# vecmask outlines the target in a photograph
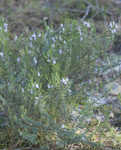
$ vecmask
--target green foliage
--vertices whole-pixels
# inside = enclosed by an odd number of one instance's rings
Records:
[[[0,21],[0,88],[0,107],[8,116],[9,127],[16,135],[16,139],[25,139],[30,143],[36,145],[38,144],[42,146],[54,144],[54,146],[57,146],[56,142],[58,141],[64,148],[70,144],[81,142],[83,136],[85,142],[88,142],[87,131],[84,134],[76,135],[75,130],[69,125],[71,122],[71,116],[72,108],[80,103],[83,98],[85,98],[85,106],[80,113],[82,116],[76,126],[80,125],[83,129],[88,123],[84,122],[84,118],[92,115],[93,106],[87,105],[85,88],[80,88],[78,92],[73,93],[75,83],[81,81],[87,81],[92,79],[95,74],[96,61],[100,56],[104,56],[104,52],[110,42],[107,35],[97,35],[93,23],[85,22],[80,22],[73,20],[68,20],[63,24],[60,25],[56,30],[52,27],[45,25],[45,31],[30,33],[30,36],[26,38],[22,35],[19,37],[11,41],[9,33],[7,30],[5,22],[2,18]],[[104,40],[107,40],[108,45],[103,45]],[[80,124],[83,120],[84,124]],[[64,128],[66,124],[68,128]]]

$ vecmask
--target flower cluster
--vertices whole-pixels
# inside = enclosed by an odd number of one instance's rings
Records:
[[[108,26],[110,31],[111,31],[112,34],[115,34],[117,32],[118,28],[118,24],[117,24],[113,21],[114,22],[110,22]]]
[[[62,78],[61,82],[65,85],[67,85],[69,81],[69,80],[68,76],[67,78]]]

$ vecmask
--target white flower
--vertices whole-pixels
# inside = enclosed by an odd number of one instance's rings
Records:
[[[48,17],[44,17],[43,20],[48,20]]]
[[[83,37],[80,37],[80,41],[84,40],[83,39]]]
[[[64,39],[64,44],[66,44],[66,41]]]
[[[4,55],[4,53],[2,52],[0,52],[0,56],[3,57]]]
[[[91,119],[92,118],[87,118],[85,121],[88,123],[90,123]]]
[[[79,28],[77,28],[79,32],[80,36],[80,41],[82,41],[83,40],[82,33],[80,26],[77,27]]]
[[[37,88],[39,88],[39,85],[37,84],[34,86]]]
[[[14,42],[15,41],[18,39],[17,34],[14,38]]]
[[[61,126],[62,129],[66,127],[65,126],[63,123]]]
[[[59,53],[61,56],[62,52],[62,49],[59,49]]]
[[[48,88],[53,88],[53,85],[48,84],[48,86],[47,84]]]
[[[24,88],[21,89],[24,94]]]
[[[72,111],[72,115],[75,116],[77,115],[77,112],[76,111]]]
[[[62,37],[60,36],[59,35],[59,40],[62,41]]]
[[[52,37],[52,41],[55,42],[56,42],[55,37]]]
[[[80,36],[82,36],[82,32],[81,31],[79,32]]]
[[[35,56],[33,59],[36,66],[37,63],[37,60]]]
[[[83,23],[86,27],[90,28],[91,26],[89,22],[84,21]]]
[[[56,60],[53,59],[53,62],[51,63],[56,64]]]
[[[112,33],[113,34],[117,32],[118,26],[114,21],[112,22],[110,22],[109,25],[109,29]]]
[[[33,90],[31,88],[30,93],[33,94]]]
[[[80,33],[81,31],[81,29],[79,25],[77,28],[77,29]]]
[[[51,62],[52,61],[48,58],[47,62]]]
[[[40,34],[39,32],[38,37],[41,37],[41,33]]]
[[[29,41],[32,41],[32,37],[28,38],[31,40]]]
[[[59,26],[63,28],[65,26],[63,24],[59,24],[61,25]]]
[[[36,106],[39,102],[39,97],[35,97],[35,104]]]
[[[109,27],[112,28],[118,28],[118,25],[113,21],[109,23]]]
[[[96,119],[101,122],[102,121],[104,120],[104,116],[98,115],[97,114]]]
[[[70,89],[68,89],[69,95],[73,94],[72,93],[72,90]]]
[[[63,27],[62,29],[63,33],[65,30]]]
[[[111,30],[112,34],[116,33],[118,31],[115,29],[113,29]]]
[[[48,88],[52,88],[51,87],[48,83]]]
[[[7,32],[8,30],[7,31],[8,24],[4,23],[4,31]]]
[[[38,76],[40,76],[40,72],[38,72]]]
[[[37,105],[39,101],[37,100],[35,100],[35,105]]]
[[[20,57],[18,57],[17,60],[18,64],[20,61]]]
[[[62,24],[60,24],[60,28],[61,26],[63,33],[65,29],[64,30],[64,25]]]
[[[80,138],[84,141],[88,141],[87,140],[84,136]]]
[[[62,78],[61,82],[66,85],[68,83],[69,79],[67,78],[63,79],[65,78]]]
[[[36,34],[34,33],[33,32],[32,37],[35,41],[36,39]]]

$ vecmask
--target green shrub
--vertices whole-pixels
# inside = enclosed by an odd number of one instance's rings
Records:
[[[35,145],[38,144],[42,146],[47,145],[47,149],[51,144],[60,145],[61,148],[70,145],[68,144],[83,142],[82,137],[86,143],[88,141],[86,130],[84,134],[77,135],[75,130],[84,118],[92,115],[93,107],[86,102],[86,87],[90,85],[87,81],[91,80],[95,75],[95,67],[97,67],[96,60],[100,57],[105,57],[104,52],[110,41],[108,35],[97,35],[93,23],[85,22],[78,22],[74,20],[68,20],[58,28],[55,30],[53,27],[45,26],[45,31],[40,32],[30,33],[30,37],[26,38],[22,35],[17,38],[16,35],[14,40],[10,40],[10,34],[7,30],[7,25],[2,18],[0,21],[0,93],[0,100],[1,102],[0,107],[8,116],[8,127],[11,131],[13,136],[13,140],[24,139]],[[71,113],[74,107],[76,107],[85,98],[85,105],[83,111],[80,112],[83,117],[79,121],[75,128],[71,127]],[[77,82],[81,82],[86,81],[82,88],[80,88],[78,92],[74,92],[75,88],[74,87]],[[107,45],[101,44],[107,39]],[[87,123],[82,124],[83,129]]]

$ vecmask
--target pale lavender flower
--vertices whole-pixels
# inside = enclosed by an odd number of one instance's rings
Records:
[[[38,72],[38,78],[40,76],[40,72]]]
[[[60,28],[61,26],[63,33],[65,29],[64,30],[64,25],[62,24],[61,23]]]
[[[60,27],[63,28],[65,26],[62,24],[60,24]]]
[[[20,57],[18,57],[17,60],[18,64],[20,61]]]
[[[77,29],[80,33],[81,31],[81,29],[79,25],[77,28]]]
[[[112,22],[110,22],[109,25],[109,29],[112,33],[113,34],[117,32],[118,26],[114,21]]]
[[[38,37],[41,37],[41,33],[40,34],[39,32]]]
[[[14,38],[14,42],[15,41],[18,39],[17,34]]]
[[[4,23],[4,31],[7,32],[8,30],[8,24]]]
[[[43,20],[48,20],[48,17],[44,17]]]
[[[115,28],[113,27],[118,28],[117,24],[113,21],[109,23],[109,27],[111,28]]]
[[[62,28],[63,33],[65,30],[65,28]]]
[[[48,84],[48,88],[51,88],[51,85]]]
[[[69,95],[72,95],[72,90],[70,89],[68,89]]]
[[[48,84],[48,86],[47,84],[48,88],[53,88],[53,85]]]
[[[38,89],[39,89],[39,85],[37,84],[34,86]]]
[[[59,35],[59,40],[62,41],[62,37],[60,36]]]
[[[0,56],[3,57],[4,55],[4,53],[2,52],[0,52]]]
[[[39,102],[39,97],[35,97],[35,104],[36,106]]]
[[[30,93],[33,94],[33,90],[31,88]]]
[[[33,59],[36,66],[37,63],[37,60],[35,56]]]
[[[61,82],[66,85],[67,85],[67,84],[69,80],[69,78],[62,78]]]
[[[66,44],[66,41],[64,39],[64,44]]]
[[[111,30],[112,34],[116,33],[118,31],[115,29],[113,29]]]
[[[33,32],[32,37],[35,41],[36,39],[36,34],[34,33]]]
[[[55,37],[52,37],[52,41],[55,42],[56,42]]]
[[[32,41],[32,37],[28,38],[31,40],[29,41]]]
[[[82,36],[82,32],[80,30],[79,35],[80,33],[80,38]]]
[[[51,62],[52,61],[48,58],[47,62]]]
[[[82,33],[80,26],[77,27],[79,28],[77,28],[79,32],[80,36],[80,41],[82,41],[83,40]]]
[[[24,88],[21,89],[24,94]]]
[[[80,37],[80,41],[84,40],[83,39],[83,37]]]
[[[65,126],[63,123],[61,126],[62,129],[66,127]]]
[[[60,50],[59,48],[59,54],[61,55],[63,53],[61,48]]]
[[[89,22],[84,21],[83,23],[86,27],[90,28],[91,26]]]
[[[55,64],[56,64],[56,60],[54,58],[52,63]]]

